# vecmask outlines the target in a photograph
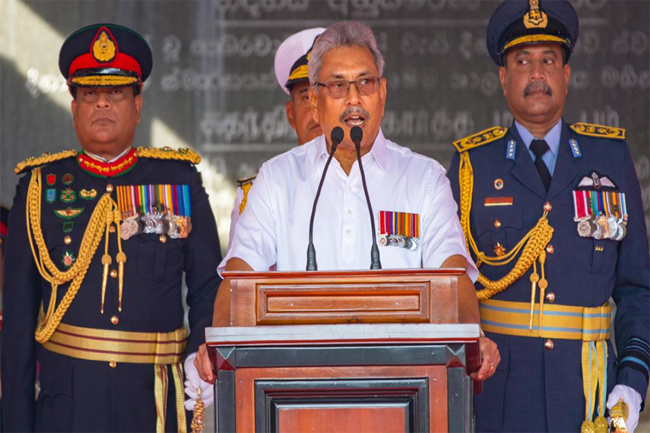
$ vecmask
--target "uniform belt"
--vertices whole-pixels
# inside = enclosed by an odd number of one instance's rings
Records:
[[[592,308],[551,304],[544,305],[540,324],[539,303],[534,308],[533,327],[530,326],[530,303],[492,300],[479,301],[482,330],[499,334],[530,337],[579,340],[584,341],[598,341],[608,339],[611,320],[611,307],[607,305]]]
[[[167,400],[169,381],[168,364],[171,368],[175,389],[175,404],[177,415],[177,427],[179,432],[187,432],[186,417],[184,406],[182,359],[187,343],[187,330],[183,327],[169,333],[153,333],[118,331],[79,327],[60,323],[50,339],[43,344],[47,350],[74,358],[95,361],[107,361],[114,367],[118,363],[154,364],[154,390],[157,414],[156,432],[164,432],[165,426]]]
[[[164,365],[180,363],[187,344],[187,330],[183,327],[169,333],[153,333],[118,331],[88,328],[73,326],[61,323],[49,340],[42,345],[50,351],[75,358],[97,361],[117,362]]]
[[[534,305],[531,319],[531,303],[489,300],[479,302],[482,329],[489,332],[506,335],[541,338],[582,340],[582,365],[583,387],[585,399],[585,420],[581,427],[581,432],[607,431],[607,421],[605,415],[607,372],[607,342],[611,320],[611,307],[607,305],[591,308],[550,304],[545,305],[541,315],[539,303]],[[596,409],[598,413],[594,424],[593,420]]]

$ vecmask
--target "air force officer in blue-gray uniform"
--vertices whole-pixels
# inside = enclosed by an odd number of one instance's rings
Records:
[[[571,70],[567,63],[578,38],[578,16],[568,1],[507,0],[497,7],[488,25],[487,42],[490,55],[497,64],[503,91],[515,120],[510,128],[495,127],[458,141],[449,174],[468,243],[481,273],[476,285],[480,303],[482,328],[498,345],[502,358],[494,378],[485,382],[483,394],[475,398],[476,425],[478,431],[607,431],[607,410],[622,400],[629,406],[628,428],[633,431],[647,390],[650,349],[650,326],[649,253],[640,187],[623,129],[589,124],[569,124],[562,118]],[[609,324],[614,321],[616,352],[609,338]],[[611,319],[610,296],[617,305],[616,316]]]

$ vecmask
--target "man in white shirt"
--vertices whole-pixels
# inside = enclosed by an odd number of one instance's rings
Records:
[[[371,30],[359,22],[342,22],[330,26],[316,41],[309,60],[310,102],[314,120],[320,124],[324,135],[274,158],[264,164],[250,193],[247,206],[239,221],[231,247],[218,270],[266,270],[275,263],[278,270],[299,270],[305,268],[310,216],[313,202],[331,145],[329,138],[334,127],[343,127],[344,138],[337,148],[322,190],[315,219],[314,241],[320,270],[369,269],[372,232],[355,147],[350,137],[351,128],[358,125],[363,131],[361,153],[376,223],[384,242],[380,249],[383,268],[418,268],[463,267],[469,272],[459,280],[459,307],[461,322],[479,323],[478,306],[473,284],[478,272],[465,248],[455,202],[444,170],[440,164],[385,139],[380,128],[386,97],[386,81],[383,76],[384,61]],[[482,380],[491,376],[500,359],[496,344],[482,337],[481,346],[484,362],[474,378]],[[215,303],[213,326],[227,326],[229,303],[229,282],[225,280]],[[210,383],[215,379],[204,345],[195,362],[201,377]]]

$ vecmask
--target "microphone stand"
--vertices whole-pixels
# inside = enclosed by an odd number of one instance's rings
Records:
[[[365,195],[369,211],[371,224],[372,236],[371,259],[371,265],[370,269],[382,269],[378,247],[376,240],[376,234],[374,216],[367,186],[364,169],[362,164],[361,151],[361,141],[363,136],[363,132],[361,128],[355,125],[351,130],[350,134],[351,138],[355,145],[357,157]]]
[[[316,253],[313,241],[313,228],[316,209],[319,198],[324,182],[327,171],[337,147],[342,140],[344,135],[342,128],[337,127],[332,130],[331,137],[331,150],[323,171],[312,209],[309,231],[309,241],[307,253],[307,260],[306,271],[317,271]]]

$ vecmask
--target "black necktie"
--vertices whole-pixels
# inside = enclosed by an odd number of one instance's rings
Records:
[[[542,157],[546,152],[550,150],[548,145],[545,140],[533,140],[531,143],[530,148],[536,157],[534,163],[538,171],[544,185],[547,191],[548,191],[551,181],[551,175],[549,170]]]

